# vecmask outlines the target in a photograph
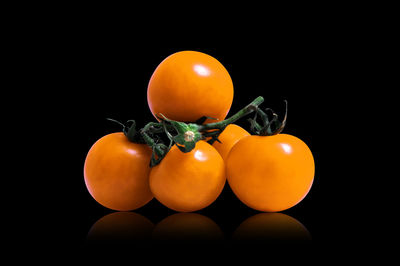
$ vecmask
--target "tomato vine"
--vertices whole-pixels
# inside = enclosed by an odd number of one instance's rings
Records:
[[[136,124],[135,120],[129,120],[124,124],[116,120],[108,118],[108,120],[118,123],[123,127],[123,132],[128,139],[132,142],[139,143],[145,143],[150,146],[153,152],[150,163],[151,168],[160,163],[173,145],[176,145],[181,151],[186,153],[191,151],[199,140],[207,140],[208,144],[212,144],[216,141],[220,142],[218,137],[228,125],[233,123],[245,116],[255,112],[254,117],[247,120],[250,122],[250,129],[254,134],[259,135],[266,136],[278,134],[282,131],[286,124],[287,114],[287,101],[285,100],[286,111],[282,121],[278,121],[278,116],[270,107],[263,110],[258,106],[264,102],[264,97],[259,96],[245,107],[230,117],[224,120],[207,124],[203,124],[206,119],[215,119],[207,116],[200,118],[195,122],[184,122],[171,120],[160,113],[156,117],[161,121],[147,123],[144,127],[139,130],[136,129]],[[160,134],[165,134],[169,140],[168,146],[161,139]],[[261,120],[260,124],[257,120]]]

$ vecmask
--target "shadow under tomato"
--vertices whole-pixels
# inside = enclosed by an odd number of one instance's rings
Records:
[[[86,239],[88,244],[105,243],[110,243],[114,244],[123,243],[133,243],[137,240],[139,242],[150,238],[154,225],[149,219],[139,214],[132,212],[114,212],[101,218],[92,226],[87,235]]]
[[[259,242],[268,243],[285,243],[303,241],[308,241],[312,240],[310,233],[304,225],[294,218],[288,215],[280,213],[260,213],[246,219],[244,222],[242,222],[234,232],[232,236],[232,240],[237,243],[261,243]]]
[[[191,242],[218,241],[223,239],[223,233],[218,225],[211,219],[203,215],[196,213],[176,213],[165,218],[156,225],[152,233],[152,239],[157,242],[169,241],[182,243]]]

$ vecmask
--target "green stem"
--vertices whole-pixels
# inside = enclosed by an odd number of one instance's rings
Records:
[[[141,129],[141,132],[145,132],[146,133],[150,131],[153,133],[156,133],[154,132],[160,125],[160,123],[154,122],[149,122],[149,123],[145,125],[145,127]]]
[[[284,100],[285,104],[285,114],[283,120],[281,121],[278,120],[278,116],[273,110],[269,108],[265,109],[265,112],[258,108],[256,111],[255,117],[252,119],[248,119],[251,125],[251,131],[257,135],[264,136],[268,136],[275,135],[281,133],[284,128],[286,124],[287,117],[288,105],[286,100]],[[272,118],[270,119],[266,112],[270,112],[272,114]],[[258,123],[257,120],[257,115],[259,116],[262,124]]]
[[[228,125],[235,122],[244,116],[249,114],[256,110],[259,105],[264,102],[264,98],[261,96],[259,96],[249,104],[245,107],[229,118],[219,122],[212,123],[201,125],[199,125],[199,131],[206,131],[212,129],[223,129]]]
[[[135,120],[128,120],[125,125],[117,120],[109,118],[105,118],[108,120],[118,124],[121,126],[122,126],[122,130],[124,134],[128,139],[130,141],[134,143],[143,143],[143,142],[140,138],[140,136],[137,131],[136,128],[136,124]],[[130,123],[130,126],[128,126],[128,123]]]
[[[155,152],[157,156],[162,156],[164,155],[164,151],[159,144],[156,143],[152,137],[151,138],[147,132],[148,131],[154,128],[154,126],[158,126],[159,124],[160,123],[150,122],[144,128],[140,130],[140,133],[147,145],[151,147]]]

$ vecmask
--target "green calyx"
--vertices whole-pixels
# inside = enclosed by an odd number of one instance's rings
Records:
[[[106,119],[113,122],[114,122],[122,126],[122,130],[124,134],[128,139],[129,141],[137,143],[145,143],[144,141],[138,133],[136,129],[136,124],[135,120],[129,120],[124,124],[114,119],[108,118]]]
[[[288,107],[286,99],[285,102],[285,112],[284,119],[281,121],[278,120],[278,115],[270,108],[266,108],[264,113],[259,107],[256,111],[253,119],[249,118],[250,126],[251,131],[257,135],[265,136],[269,136],[278,134],[282,132],[286,124],[287,117],[287,113]],[[267,113],[271,113],[272,118],[270,120]],[[260,117],[261,124],[256,121]]]
[[[187,124],[187,123],[171,120],[167,118],[161,113],[159,117],[164,125],[165,131],[169,139],[183,152],[190,152],[195,146],[196,142],[200,140],[203,137],[199,131],[199,125],[192,123]],[[173,135],[169,129],[167,129],[172,127],[177,134]]]

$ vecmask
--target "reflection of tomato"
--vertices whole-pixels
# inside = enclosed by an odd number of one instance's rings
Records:
[[[213,147],[218,151],[224,160],[225,161],[232,147],[242,138],[250,135],[248,132],[241,127],[237,125],[233,124],[229,124],[219,136],[218,138],[221,142],[216,141],[213,143]]]
[[[248,206],[257,210],[271,212],[281,211],[289,208],[297,204],[306,196],[310,189],[314,178],[314,162],[312,154],[307,145],[299,139],[293,136],[285,134],[280,134],[272,136],[249,136],[242,139],[234,146],[229,154],[226,162],[227,166],[227,174],[228,182],[233,191],[240,200]]]
[[[185,153],[182,152],[174,145],[160,163],[160,164],[152,168],[150,175],[150,187],[156,199],[169,208],[181,212],[187,212],[196,211],[206,207],[216,200],[223,188],[226,180],[224,162],[220,155],[211,145],[204,141],[199,141],[191,152]]]
[[[151,111],[154,115],[161,113],[170,119],[180,121],[193,122],[204,116],[207,116],[221,120],[225,118],[231,106],[233,99],[233,85],[229,74],[222,64],[214,58],[206,54],[194,51],[183,51],[172,54],[161,62],[153,73],[148,85],[147,97],[149,106]],[[205,123],[216,121],[208,119]]]
[[[223,234],[221,230],[215,222],[209,218],[199,214],[195,213],[177,213],[172,215],[171,215],[164,219],[156,225],[153,231],[153,238],[157,240],[190,240],[194,241],[221,240],[223,239]]]
[[[132,212],[115,212],[106,215],[100,219],[93,225],[88,233],[87,238],[88,241],[113,241],[136,240],[144,240],[150,237],[152,231],[154,227],[153,223],[145,217],[139,214]]]
[[[296,241],[311,240],[311,236],[308,230],[297,220],[285,214],[279,213],[259,213],[245,220],[235,231],[232,238],[235,240],[263,240],[265,241],[270,240],[274,241],[278,240],[291,241]]]
[[[87,155],[84,167],[84,177],[87,188],[94,199],[102,205],[111,209],[122,211],[134,210],[144,205],[153,198],[150,190],[148,181],[150,169],[149,164],[152,152],[148,145],[132,143],[121,132],[107,135],[98,140],[91,148]]]

